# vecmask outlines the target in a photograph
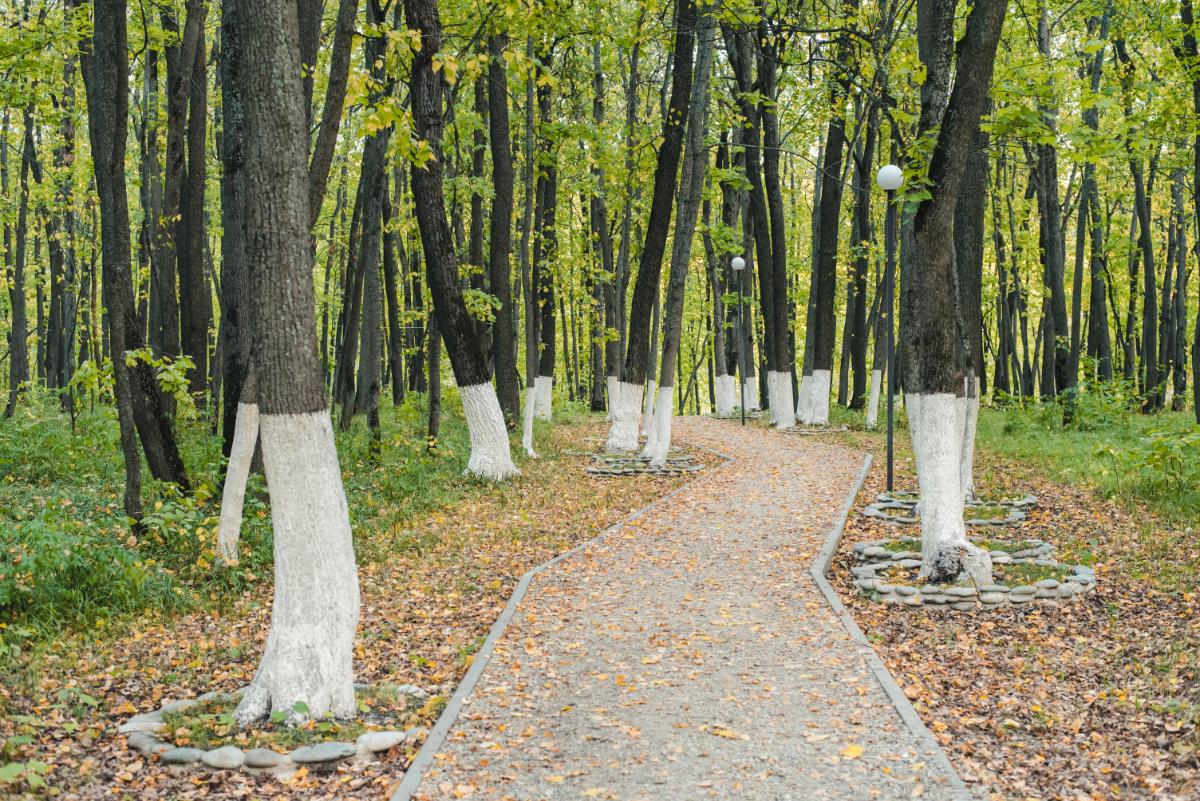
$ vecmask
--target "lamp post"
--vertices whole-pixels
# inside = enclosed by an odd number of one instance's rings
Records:
[[[876,179],[878,186],[886,191],[887,199],[885,222],[886,256],[885,279],[887,342],[887,484],[887,492],[894,492],[894,391],[895,387],[894,338],[895,253],[896,245],[897,210],[895,202],[896,191],[903,185],[904,177],[901,168],[892,163],[879,168]]]
[[[738,292],[737,335],[738,339],[738,378],[739,384],[741,425],[745,425],[745,340],[743,328],[744,324],[743,277],[745,261],[741,256],[735,256],[731,261],[731,267],[734,273],[737,284]]]

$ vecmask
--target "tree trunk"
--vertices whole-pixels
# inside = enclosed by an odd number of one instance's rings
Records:
[[[335,151],[347,88],[352,48],[355,35],[358,0],[340,0],[335,25],[334,37],[330,52],[329,72],[321,120],[312,152],[308,175],[309,228],[315,225],[323,202],[330,169]]]
[[[486,359],[473,335],[473,328],[458,279],[458,271],[442,190],[443,164],[440,144],[443,125],[443,76],[433,70],[433,59],[441,51],[442,35],[436,0],[403,0],[408,26],[419,33],[422,46],[414,55],[411,82],[411,94],[415,133],[427,143],[433,157],[423,166],[413,165],[411,175],[413,197],[426,260],[428,280],[439,330],[446,347],[460,392],[471,438],[471,454],[467,469],[469,473],[494,480],[507,478],[519,472],[512,461],[504,420],[489,373]]]
[[[503,56],[508,39],[506,34],[498,34],[488,41],[489,56],[487,80],[489,143],[491,149],[493,196],[490,217],[489,275],[492,293],[499,302],[492,331],[496,390],[501,409],[509,426],[514,425],[520,414],[519,381],[517,372],[515,326],[516,317],[511,286],[511,247],[514,183],[509,125],[506,63]]]
[[[982,277],[985,233],[984,218],[988,182],[987,133],[981,130],[966,155],[967,159],[954,212],[953,233],[959,311],[963,324],[966,391],[961,401],[964,417],[963,448],[961,458],[961,482],[964,499],[975,500],[973,473],[974,439],[980,404],[980,378],[983,373]]]
[[[707,119],[708,89],[715,30],[711,15],[702,12],[696,27],[697,44],[693,79],[688,107],[686,139],[666,300],[662,356],[654,421],[642,455],[649,457],[651,466],[660,468],[665,465],[671,444],[672,398],[680,351],[684,297],[698,213],[707,170],[708,156],[704,143]]]
[[[979,584],[991,582],[991,563],[987,552],[967,542],[963,517],[964,501],[961,472],[965,416],[962,403],[967,369],[961,301],[957,289],[953,235],[954,213],[969,155],[979,135],[979,122],[987,104],[996,50],[1007,5],[1000,3],[978,3],[970,10],[963,39],[953,48],[954,0],[918,0],[920,56],[927,69],[926,86],[922,86],[921,135],[937,127],[937,140],[928,164],[929,197],[919,202],[911,219],[912,257],[904,262],[902,280],[909,287],[902,297],[901,340],[902,369],[922,502],[922,577],[935,582],[955,582],[965,573]],[[952,51],[957,51],[956,75],[944,115],[937,113],[942,87],[949,85],[949,64]]]
[[[356,713],[353,683],[353,647],[359,611],[359,595],[350,524],[318,354],[307,190],[306,137],[296,4],[287,0],[240,3],[238,17],[246,52],[255,54],[240,63],[246,128],[245,159],[246,259],[252,287],[254,366],[265,472],[272,503],[275,558],[275,583],[271,627],[258,671],[240,701],[234,716],[243,727],[277,711],[294,722],[325,716],[348,717]]]
[[[661,269],[671,219],[678,167],[691,87],[694,31],[696,12],[693,0],[676,0],[675,34],[672,52],[671,88],[668,113],[663,117],[663,140],[659,150],[655,172],[650,212],[630,312],[630,327],[619,395],[620,401],[609,432],[607,446],[610,451],[631,451],[637,448],[638,411],[641,405],[650,354],[650,344],[646,325],[658,300]]]
[[[188,373],[190,392],[201,402],[207,390],[209,330],[212,320],[212,306],[211,295],[205,274],[204,255],[207,239],[205,212],[206,166],[207,76],[203,32],[198,38],[189,84],[189,108],[186,135],[187,157],[180,198],[180,217],[177,236],[180,301],[179,305],[181,352],[193,362],[194,367]]]

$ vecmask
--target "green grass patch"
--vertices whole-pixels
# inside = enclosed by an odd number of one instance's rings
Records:
[[[1063,583],[1071,573],[1070,567],[1061,565],[1039,565],[1032,563],[1011,564],[993,565],[993,579],[995,583],[1012,587],[1032,584],[1044,579],[1053,579]],[[896,565],[879,571],[875,574],[889,584],[916,587],[925,586],[928,582],[918,577],[919,568]],[[973,587],[974,583],[967,578],[949,586]]]

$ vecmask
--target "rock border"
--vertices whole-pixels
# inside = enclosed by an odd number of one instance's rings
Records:
[[[407,742],[416,740],[426,731],[422,728],[369,730],[360,735],[354,743],[332,740],[298,747],[287,753],[261,747],[245,750],[231,744],[208,749],[191,746],[176,746],[164,740],[164,714],[185,711],[207,701],[224,697],[235,699],[241,695],[239,691],[234,693],[208,692],[196,698],[172,701],[151,712],[134,715],[118,728],[118,734],[126,737],[128,746],[147,758],[157,756],[160,764],[190,769],[241,770],[250,774],[268,773],[285,777],[301,767],[317,770],[328,769],[343,761],[371,761],[375,755]],[[413,685],[383,685],[378,689],[385,689],[420,700],[426,700],[430,694]],[[371,689],[370,685],[356,684],[355,689],[359,691]]]
[[[1010,526],[1024,521],[1028,515],[1023,509],[1016,506],[988,503],[988,504],[966,505],[965,510],[965,524],[973,526]],[[876,519],[886,523],[897,525],[914,525],[920,523],[920,516],[915,509],[915,505],[897,500],[878,501],[867,506],[862,512],[864,516]],[[1001,506],[1009,510],[1004,518],[971,518],[970,510],[981,506]]]
[[[852,550],[858,563],[903,563],[915,560],[919,563],[921,556],[919,538],[907,537],[866,541],[855,543]],[[1054,548],[1053,544],[1036,538],[1029,538],[1013,545],[1029,545],[1023,548],[987,548],[994,564],[1019,564],[1051,559]],[[892,543],[900,543],[916,547],[898,551],[888,550],[884,546]]]
[[[1080,565],[1061,565],[1053,560],[1039,559],[1034,563],[1069,568],[1071,572],[1062,583],[1055,579],[1042,579],[1031,585],[1008,585],[996,583],[980,586],[963,586],[925,585],[920,587],[892,584],[877,575],[880,571],[894,567],[917,567],[921,564],[918,560],[884,561],[853,566],[854,584],[860,595],[875,602],[911,606],[931,606],[948,608],[957,611],[973,610],[981,607],[990,609],[1006,606],[1041,606],[1056,607],[1065,602],[1091,592],[1095,589],[1096,579],[1094,571],[1091,567]]]
[[[1037,496],[1029,492],[1019,497],[994,500],[990,499],[979,499],[967,502],[966,506],[1008,506],[1023,509],[1027,509],[1036,506],[1039,500]],[[887,503],[896,503],[914,507],[919,501],[919,492],[915,490],[897,490],[890,492],[881,492],[876,497],[877,501]]]
[[[614,477],[644,474],[662,476],[678,476],[702,471],[705,466],[694,462],[690,455],[680,453],[679,449],[673,448],[671,453],[676,454],[668,457],[664,466],[656,468],[651,466],[649,457],[634,453],[628,454],[591,454],[596,464],[583,469],[587,475],[602,477]]]

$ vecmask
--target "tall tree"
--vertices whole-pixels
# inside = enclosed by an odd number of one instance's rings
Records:
[[[442,149],[444,74],[433,69],[434,59],[442,50],[442,30],[436,0],[404,0],[406,22],[420,37],[421,47],[414,55],[410,85],[415,132],[429,146],[431,158],[423,165],[413,164],[411,178],[413,198],[427,266],[427,276],[440,334],[448,353],[461,396],[471,440],[471,452],[467,472],[496,481],[518,473],[512,461],[504,419],[488,369],[486,358],[480,349],[460,286],[452,234],[444,210]]]
[[[317,345],[306,165],[307,144],[296,3],[286,0],[239,3],[238,18],[247,58],[240,62],[245,119],[245,160],[246,258],[252,284],[254,367],[265,473],[272,503],[275,579],[271,627],[257,673],[241,699],[234,716],[247,726],[277,711],[294,721],[325,716],[348,717],[356,712],[353,679],[353,644],[358,620],[359,594],[350,523],[329,413]]]
[[[696,11],[694,0],[676,0],[670,99],[663,121],[663,134],[654,175],[653,194],[631,307],[627,351],[623,367],[619,401],[608,436],[607,446],[610,451],[631,451],[637,449],[638,421],[650,357],[649,322],[658,300],[662,262],[670,225],[684,130],[692,81],[693,44],[695,35]]]
[[[961,465],[964,416],[960,408],[967,371],[963,323],[957,287],[953,233],[955,211],[970,150],[977,140],[980,119],[986,107],[1006,6],[1003,2],[976,2],[968,15],[964,36],[955,49],[953,33],[956,0],[918,0],[918,46],[925,69],[918,137],[938,130],[921,179],[928,196],[918,202],[909,222],[912,252],[903,265],[901,336],[901,365],[922,502],[922,577],[935,582],[954,581],[967,572],[977,583],[991,583],[991,563],[988,553],[966,540]],[[952,59],[957,61],[952,89],[950,79]]]
[[[495,33],[488,40],[487,92],[489,137],[494,191],[489,219],[490,226],[488,267],[491,292],[498,301],[492,333],[492,348],[498,401],[509,425],[514,425],[520,414],[517,363],[516,314],[511,284],[511,243],[514,202],[514,174],[510,139],[507,73],[504,52],[508,42],[507,33]]]

